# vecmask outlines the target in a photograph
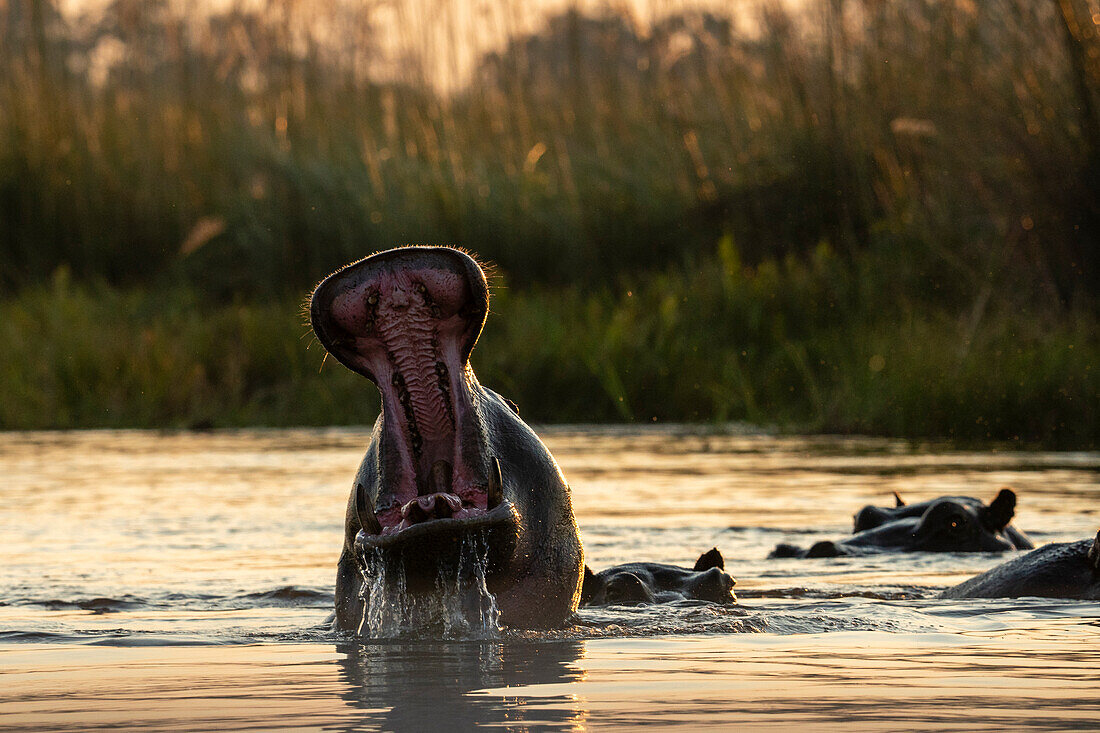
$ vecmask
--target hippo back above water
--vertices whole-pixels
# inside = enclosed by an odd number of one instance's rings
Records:
[[[360,628],[373,591],[363,576],[381,569],[400,576],[401,592],[415,598],[438,595],[441,580],[467,572],[471,553],[503,623],[524,628],[559,625],[575,611],[580,591],[583,556],[566,481],[546,447],[519,417],[513,405],[479,383],[468,361],[488,313],[488,289],[484,273],[473,259],[459,250],[437,247],[408,247],[379,253],[338,270],[315,289],[310,302],[311,324],[321,344],[342,364],[375,382],[381,392],[382,408],[349,497],[336,586],[336,626],[347,629]]]
[[[1094,539],[1065,543],[1052,543],[1002,564],[944,591],[941,598],[1041,597],[1100,600],[1100,531]]]
[[[776,558],[806,558],[863,555],[888,552],[1000,552],[1033,547],[1025,535],[1014,528],[1008,531],[1016,507],[1016,496],[1012,490],[1004,488],[988,506],[971,497],[944,497],[910,507],[903,504],[891,510],[867,506],[856,515],[855,525],[864,528],[841,540],[818,542],[807,549],[785,544],[778,545],[769,557]]]

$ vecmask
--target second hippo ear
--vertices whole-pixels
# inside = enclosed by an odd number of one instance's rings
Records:
[[[700,556],[693,567],[693,571],[703,571],[716,567],[720,569],[724,569],[724,559],[720,552],[715,547]]]
[[[893,495],[896,501],[895,508],[906,506],[906,502],[901,498],[897,491],[893,491]]]
[[[1094,574],[1100,574],[1100,532],[1098,532],[1090,549],[1088,554],[1088,558],[1093,568]]]
[[[584,570],[581,593],[580,602],[583,605],[591,601],[598,591],[599,581],[595,575],[586,564]]]
[[[1016,504],[1016,495],[1010,488],[1003,488],[989,506],[982,508],[979,512],[979,516],[982,523],[986,528],[992,531],[1001,531],[1012,521]]]

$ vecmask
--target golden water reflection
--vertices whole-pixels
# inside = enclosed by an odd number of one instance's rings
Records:
[[[938,601],[937,590],[1004,559],[986,555],[888,556],[808,561],[766,559],[777,541],[803,544],[849,532],[852,513],[865,503],[887,501],[894,490],[914,500],[959,493],[989,498],[1005,484],[1019,493],[1017,523],[1039,543],[1088,537],[1100,524],[1100,454],[952,450],[885,440],[780,436],[662,426],[658,428],[555,427],[540,430],[570,481],[587,560],[596,568],[632,559],[688,563],[712,545],[722,549],[742,600],[738,609],[660,608],[583,613],[577,626],[565,633],[467,641],[352,642],[325,630],[348,488],[370,433],[365,429],[229,431],[205,434],[122,431],[0,434],[0,725],[10,730],[170,729],[463,730],[478,726],[541,731],[659,725],[663,728],[959,729],[1079,729],[1100,727],[1096,650],[1100,635],[1100,604],[1054,600]]]

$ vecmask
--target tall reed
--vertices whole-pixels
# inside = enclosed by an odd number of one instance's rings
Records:
[[[682,7],[645,23],[626,15],[565,13],[478,60],[464,83],[444,91],[433,83],[432,68],[460,66],[469,39],[430,31],[405,3],[386,21],[372,5],[310,9],[275,0],[260,8],[205,12],[160,0],[118,0],[93,18],[66,19],[49,0],[10,0],[0,9],[0,196],[0,283],[18,287],[44,280],[61,264],[78,277],[122,283],[187,279],[218,297],[273,295],[301,289],[343,261],[392,244],[426,241],[466,245],[498,263],[518,283],[601,281],[624,272],[690,262],[730,234],[748,262],[811,251],[821,241],[850,258],[875,245],[912,261],[914,273],[966,307],[985,287],[1057,308],[1100,291],[1097,108],[1100,68],[1096,1],[818,0],[793,13],[767,1],[729,18]],[[502,38],[518,27],[519,3],[485,19]],[[395,33],[404,64],[381,65]]]

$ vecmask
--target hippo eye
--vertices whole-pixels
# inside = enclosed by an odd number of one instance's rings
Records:
[[[421,295],[425,294],[427,290],[426,286],[422,283],[417,283],[416,288],[417,292],[421,294]]]
[[[378,297],[377,293],[372,293],[367,297],[367,302],[371,305],[375,305],[378,301]]]
[[[965,532],[968,527],[968,523],[963,518],[958,517],[951,519],[948,525],[948,531],[952,533],[958,533]]]

